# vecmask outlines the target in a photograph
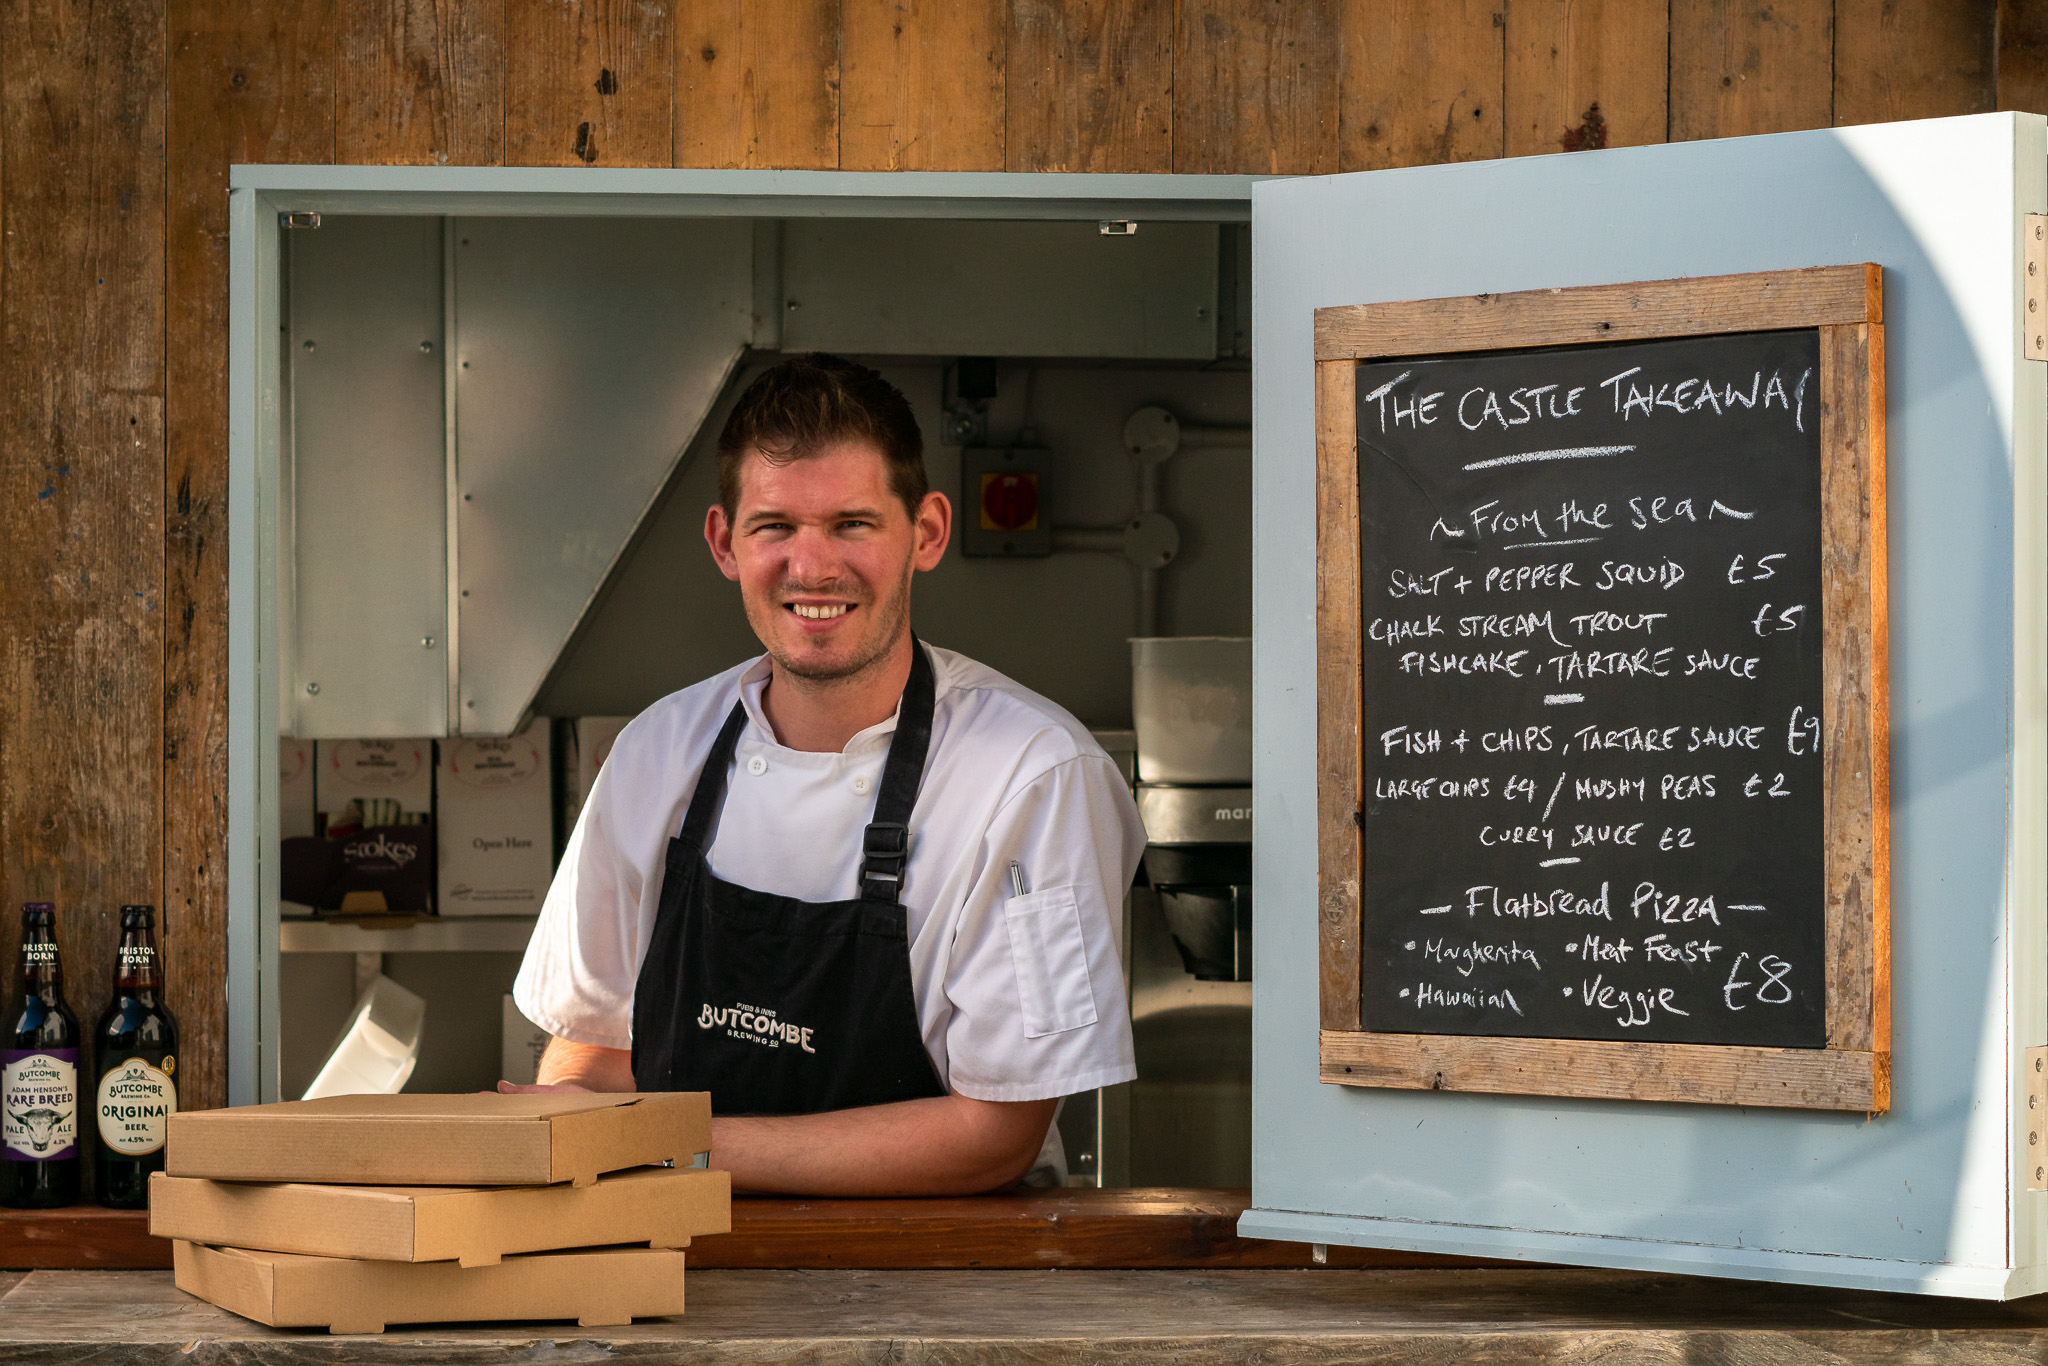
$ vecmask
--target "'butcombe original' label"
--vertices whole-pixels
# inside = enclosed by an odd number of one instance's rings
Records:
[[[0,1158],[17,1161],[50,1161],[74,1156],[77,1139],[78,1084],[77,1049],[54,1048],[37,1050],[0,1050]]]
[[[131,1057],[105,1073],[99,1085],[97,1103],[98,1128],[101,1141],[112,1151],[128,1156],[142,1156],[159,1150],[164,1146],[168,1119],[177,1109],[176,1087],[167,1069],[173,1065],[167,1057],[164,1071],[139,1057]]]

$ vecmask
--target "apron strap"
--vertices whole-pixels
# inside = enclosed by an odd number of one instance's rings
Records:
[[[929,749],[935,702],[935,678],[926,650],[913,634],[911,641],[914,656],[872,818],[863,835],[863,858],[858,881],[861,901],[894,905],[899,903],[909,844],[908,822],[916,801]]]
[[[737,702],[713,744],[701,772],[678,837],[692,845],[701,854],[707,852],[736,748],[737,740],[747,721],[747,715],[743,702]]]

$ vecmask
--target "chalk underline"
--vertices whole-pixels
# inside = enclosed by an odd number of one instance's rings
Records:
[[[1513,549],[1558,547],[1596,543],[1604,538],[1598,537],[1587,537],[1570,539],[1507,544],[1499,547],[1503,550]]]
[[[1469,472],[1502,466],[1522,463],[1615,456],[1637,450],[1636,445],[1616,445],[1561,448],[1513,454],[1476,461],[1463,465],[1463,470]]]

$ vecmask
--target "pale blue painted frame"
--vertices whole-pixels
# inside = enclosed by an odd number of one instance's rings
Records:
[[[269,851],[278,839],[277,772],[265,740],[277,734],[279,585],[277,572],[282,486],[278,347],[281,213],[576,216],[886,217],[1248,222],[1254,176],[978,173],[236,165],[230,170],[229,583],[228,1095],[231,1105],[276,1099],[277,1000],[278,913],[277,872]]]
[[[2039,115],[1998,115],[1288,181],[1254,191],[1255,619],[1256,966],[1254,984],[1254,1204],[1240,1230],[1261,1237],[1997,1298],[2046,1289],[2042,1194],[2024,1188],[2023,1049],[2048,1042],[2048,717],[2043,619],[2048,607],[2048,364],[2021,359],[2021,217],[2048,208],[2048,134]],[[1894,1051],[1893,1110],[1884,1116],[1366,1089],[1321,1084],[1317,1064],[1313,309],[1322,306],[1865,262],[1883,264],[1889,384]]]

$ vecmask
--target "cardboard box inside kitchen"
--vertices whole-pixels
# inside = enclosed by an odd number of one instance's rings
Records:
[[[359,1095],[180,1113],[169,1120],[165,1170],[171,1175],[227,1180],[421,1186],[590,1185],[604,1172],[672,1161],[682,1168],[711,1147],[710,1108],[706,1092],[637,1094],[548,1093],[519,1095]]]
[[[465,1269],[451,1262],[427,1264],[305,1256],[200,1245],[181,1240],[173,1243],[176,1286],[243,1316],[274,1327],[325,1327],[335,1333],[378,1333],[391,1323],[497,1320],[575,1319],[582,1327],[629,1323],[633,1318],[682,1314],[684,1310],[684,1251],[610,1248],[512,1257],[497,1265]]]
[[[436,786],[439,835],[438,910],[442,916],[538,914],[553,873],[553,810],[550,721],[538,717],[511,738],[467,737],[442,741]]]
[[[315,803],[325,826],[341,826],[345,815],[367,826],[419,823],[430,818],[434,809],[434,744],[430,738],[321,740],[316,746]]]
[[[643,1244],[657,1248],[685,1248],[692,1238],[730,1231],[730,1176],[721,1170],[647,1167],[608,1174],[589,1186],[456,1187],[370,1186],[218,1181],[156,1173],[150,1183],[150,1233],[156,1237],[278,1253],[419,1263],[451,1261],[465,1267],[493,1265],[505,1257],[574,1247]]]

